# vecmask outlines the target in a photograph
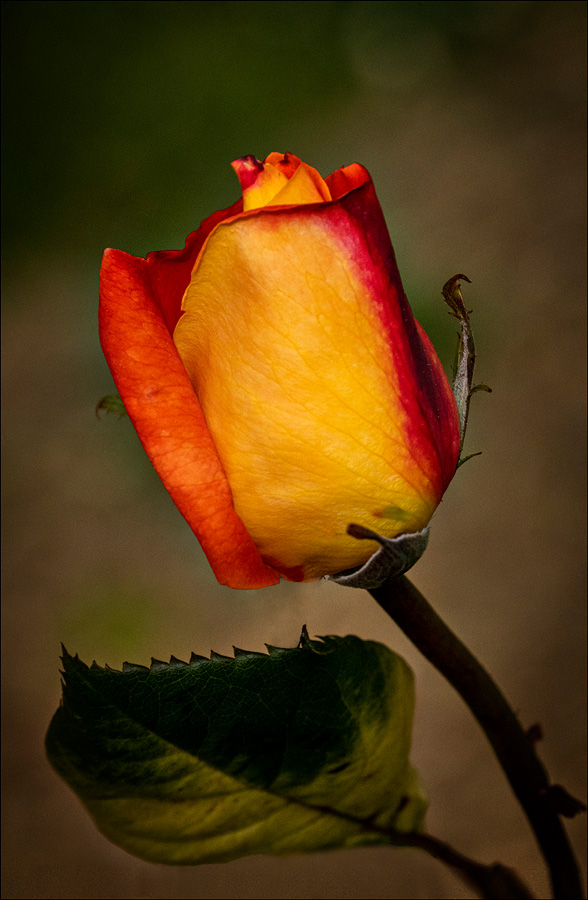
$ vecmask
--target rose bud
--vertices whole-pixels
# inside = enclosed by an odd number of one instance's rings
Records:
[[[380,547],[375,540],[358,540],[346,531],[351,522],[386,538],[419,532],[427,526],[456,470],[460,441],[458,414],[452,390],[431,343],[414,318],[404,292],[384,219],[369,173],[358,163],[339,169],[326,178],[291,154],[271,153],[263,163],[250,156],[233,162],[242,189],[243,199],[206,219],[188,238],[184,250],[152,252],[144,260],[114,249],[105,250],[100,281],[100,332],[102,346],[124,405],[163,483],[200,542],[219,581],[234,588],[257,588],[277,583],[280,577],[295,581],[309,580],[362,566]]]

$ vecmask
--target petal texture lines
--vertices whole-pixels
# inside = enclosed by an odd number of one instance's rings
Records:
[[[118,390],[141,441],[172,498],[198,538],[220,582],[235,587],[259,587],[277,583],[278,575],[263,563],[245,527],[233,508],[230,488],[196,396],[177,351],[152,287],[148,261],[114,250],[106,250],[101,275],[100,332],[102,346]]]
[[[423,465],[423,454],[415,454],[399,378],[380,318],[373,305],[373,278],[364,279],[365,245],[353,234],[354,222],[337,203],[311,209],[270,210],[222,224],[210,238],[183,300],[184,313],[173,335],[198,396],[232,489],[235,506],[264,558],[280,561],[285,567],[302,565],[308,579],[363,563],[374,550],[370,541],[360,545],[345,533],[352,520],[392,537],[405,531],[419,530],[428,522],[437,503],[437,487]],[[347,253],[341,254],[341,233],[345,239]]]

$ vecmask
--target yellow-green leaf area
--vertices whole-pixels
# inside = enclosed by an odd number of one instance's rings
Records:
[[[268,655],[235,650],[235,659],[212,654],[210,659],[195,656],[187,663],[172,658],[168,664],[153,660],[151,668],[125,664],[122,671],[90,665],[64,652],[63,700],[49,727],[46,744],[50,763],[78,795],[101,830],[113,842],[133,854],[153,862],[188,865],[225,861],[249,854],[289,854],[381,843],[394,843],[394,831],[411,832],[420,828],[427,803],[409,761],[414,696],[412,672],[404,661],[385,646],[353,636],[309,640],[305,635],[295,649],[268,648]]]

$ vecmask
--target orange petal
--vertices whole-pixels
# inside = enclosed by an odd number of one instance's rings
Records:
[[[233,506],[231,490],[196,396],[166,324],[158,294],[163,293],[172,309],[171,281],[157,285],[157,275],[170,259],[164,255],[146,260],[113,249],[105,251],[100,278],[100,330],[101,344],[118,390],[142,443],[169,493],[199,540],[219,581],[235,588],[257,588],[278,583],[279,577],[275,571],[264,564],[251,538]]]
[[[301,159],[293,154],[288,152],[284,154],[277,152],[272,152],[265,158],[264,163],[274,165],[289,179],[290,179],[296,170],[301,164]]]
[[[327,177],[325,181],[333,200],[338,199],[356,188],[360,187],[365,183],[371,181],[370,177],[366,169],[359,164],[355,163],[337,170]]]

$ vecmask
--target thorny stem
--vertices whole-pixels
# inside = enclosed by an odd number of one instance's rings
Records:
[[[517,717],[495,683],[483,667],[436,613],[424,597],[405,576],[390,580],[370,592],[379,604],[404,632],[420,651],[444,676],[462,697],[483,729],[531,825],[550,873],[554,897],[558,900],[581,900],[583,894],[578,867],[557,810],[558,789],[550,785],[546,771],[536,755],[531,741],[523,729]]]

